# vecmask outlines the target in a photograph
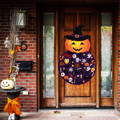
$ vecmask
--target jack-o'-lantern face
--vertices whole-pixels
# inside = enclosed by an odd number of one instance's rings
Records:
[[[65,43],[65,47],[67,51],[68,49],[68,51],[77,53],[88,52],[90,48],[90,41],[87,39],[82,41],[78,41],[72,40],[67,39]]]
[[[4,89],[13,89],[14,87],[14,81],[13,80],[5,79],[7,80],[2,80],[1,84],[1,88]]]

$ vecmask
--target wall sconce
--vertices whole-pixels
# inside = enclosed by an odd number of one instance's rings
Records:
[[[21,28],[25,27],[26,23],[26,16],[25,11],[21,10],[19,11],[17,11],[16,14],[16,26],[17,26]]]

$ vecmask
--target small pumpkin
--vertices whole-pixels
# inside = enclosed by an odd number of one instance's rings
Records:
[[[65,46],[66,50],[71,51],[69,52],[79,53],[88,52],[90,48],[90,41],[88,39],[80,41],[72,40],[66,39]]]
[[[2,89],[13,89],[15,85],[13,80],[9,79],[4,79],[6,80],[2,80],[0,85]]]

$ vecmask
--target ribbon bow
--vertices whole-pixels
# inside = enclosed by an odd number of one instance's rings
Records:
[[[21,114],[20,109],[21,106],[19,100],[21,99],[17,98],[13,99],[8,98],[8,102],[5,106],[4,108],[4,112],[8,112],[10,114],[15,113],[16,115],[20,115]]]

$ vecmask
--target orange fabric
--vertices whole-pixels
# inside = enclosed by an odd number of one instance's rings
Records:
[[[65,46],[66,50],[71,52],[78,53],[88,52],[90,48],[90,41],[88,39],[80,41],[72,40],[66,39],[65,44]],[[73,43],[74,43],[74,44],[73,45]]]
[[[4,110],[4,111],[9,113],[10,114],[15,113],[16,115],[20,115],[21,114],[20,109],[21,106],[19,100],[21,99],[17,98],[13,99],[13,100],[9,98],[8,99],[8,103],[5,105]]]

